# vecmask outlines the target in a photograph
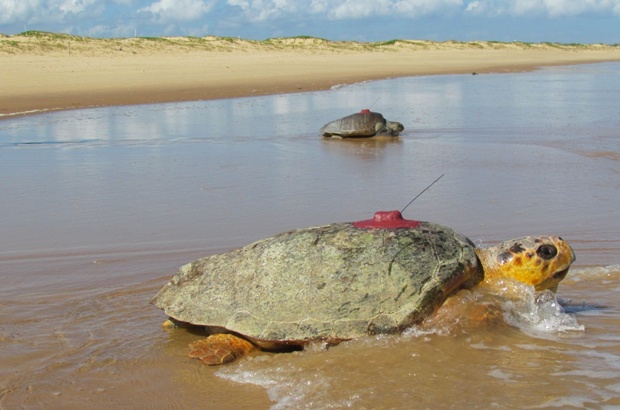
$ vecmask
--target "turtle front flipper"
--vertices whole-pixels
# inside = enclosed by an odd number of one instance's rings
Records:
[[[247,354],[256,348],[253,344],[246,340],[231,334],[214,334],[205,339],[199,340],[190,344],[190,351],[189,356],[200,360],[207,365],[219,365],[231,362]]]

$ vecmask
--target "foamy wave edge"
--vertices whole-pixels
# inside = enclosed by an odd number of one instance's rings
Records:
[[[610,276],[620,275],[620,264],[616,264],[612,265],[578,268],[571,268],[569,272],[567,279],[574,281],[579,281],[583,279],[592,278],[597,278],[601,277]]]

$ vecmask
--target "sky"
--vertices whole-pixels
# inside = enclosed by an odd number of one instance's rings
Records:
[[[620,0],[327,0],[44,0],[0,0],[0,34],[15,34],[28,30],[38,30],[92,37],[204,36],[209,35],[236,37],[258,40],[277,37],[310,36],[332,40],[383,41],[398,39],[471,41],[475,40],[539,42],[620,44]]]

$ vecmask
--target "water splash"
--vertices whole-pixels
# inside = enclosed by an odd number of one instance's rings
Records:
[[[547,290],[540,292],[531,292],[525,299],[514,301],[507,301],[504,306],[504,318],[507,324],[514,326],[531,336],[542,338],[551,338],[558,333],[570,331],[585,331],[585,327],[579,324],[573,314],[566,312],[557,299],[556,295],[552,292]]]
[[[558,335],[570,331],[585,331],[584,327],[578,323],[574,315],[565,311],[555,294],[549,291],[536,292],[532,286],[511,279],[499,279],[487,286],[482,286],[473,290],[463,290],[451,298],[431,317],[426,320],[419,326],[408,331],[408,335],[417,335],[424,336],[430,333],[441,335],[469,334],[484,330],[491,330],[508,326],[516,328],[531,336],[541,338],[554,338]]]

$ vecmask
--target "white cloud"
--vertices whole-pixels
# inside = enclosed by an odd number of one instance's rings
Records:
[[[620,0],[477,0],[469,2],[465,8],[465,12],[477,15],[484,15],[492,17],[501,15],[522,17],[543,15],[551,18],[582,15],[592,13],[597,13],[602,14],[611,12],[617,15],[620,14]]]
[[[23,23],[63,22],[69,15],[78,16],[90,16],[99,15],[105,10],[105,4],[96,0],[53,0],[49,1],[39,0],[0,0],[0,24]]]
[[[461,9],[463,4],[463,0],[401,0],[394,3],[394,11],[399,15],[414,17],[440,13],[452,13]]]
[[[227,0],[227,5],[239,8],[246,20],[253,21],[263,21],[292,16],[301,17],[305,14],[316,15],[323,15],[330,20],[352,20],[377,16],[416,16],[448,10],[453,12],[461,7],[464,0],[334,0]]]
[[[312,14],[317,14],[326,12],[328,9],[328,0],[312,0],[310,3],[309,9]]]
[[[485,14],[486,4],[480,1],[472,1],[466,6],[465,11],[466,13],[470,13],[474,15]]]
[[[241,8],[245,19],[254,22],[260,22],[277,19],[281,17],[294,15],[299,16],[307,11],[306,2],[290,0],[227,0],[228,5]]]
[[[343,2],[338,2],[340,4],[328,11],[328,18],[337,20],[356,19],[377,16],[384,16],[392,13],[393,2],[389,0],[380,0],[376,1],[370,0],[346,0]]]
[[[462,8],[463,0],[360,0],[330,1],[325,0],[320,3],[323,9],[327,9],[327,15],[329,19],[340,20],[370,18],[374,16],[415,17],[419,17],[432,14],[451,13],[457,12]]]
[[[33,13],[38,9],[42,7],[39,0],[0,0],[0,24],[7,24],[17,22],[23,22],[29,20]]]
[[[579,16],[600,17],[608,26],[620,18],[620,0],[0,0],[0,32],[11,33],[18,32],[24,28],[98,35],[138,32],[144,35],[202,33],[209,27],[216,33],[238,33],[248,35],[293,35],[309,31],[314,34],[332,36],[351,37],[363,32],[366,37],[393,36],[389,20],[398,18],[401,28],[408,23],[402,20],[420,21],[429,16],[446,21],[450,16],[458,27],[458,17],[468,16],[518,18],[523,19],[532,18],[562,21],[564,17],[571,17],[573,24]],[[341,22],[361,20],[378,21],[381,33]],[[610,42],[618,42],[615,36],[606,34]],[[613,29],[606,28],[607,32],[613,33]]]
[[[227,3],[227,4],[232,6],[236,6],[240,7],[244,11],[249,9],[250,8],[250,4],[249,1],[243,0],[228,0]]]
[[[63,1],[58,1],[55,7],[63,14],[72,13],[76,15],[84,12],[90,10],[93,6],[97,5],[97,0],[61,0]]]
[[[620,1],[606,0],[582,0],[578,1],[558,0],[546,0],[541,1],[546,12],[552,17],[558,17],[566,15],[578,15],[586,13],[599,13],[609,11],[614,7],[614,2],[616,7],[620,6]]]
[[[151,4],[150,6],[141,8],[139,12],[150,12],[158,23],[162,23],[199,20],[212,9],[215,1],[189,0],[160,0]]]

